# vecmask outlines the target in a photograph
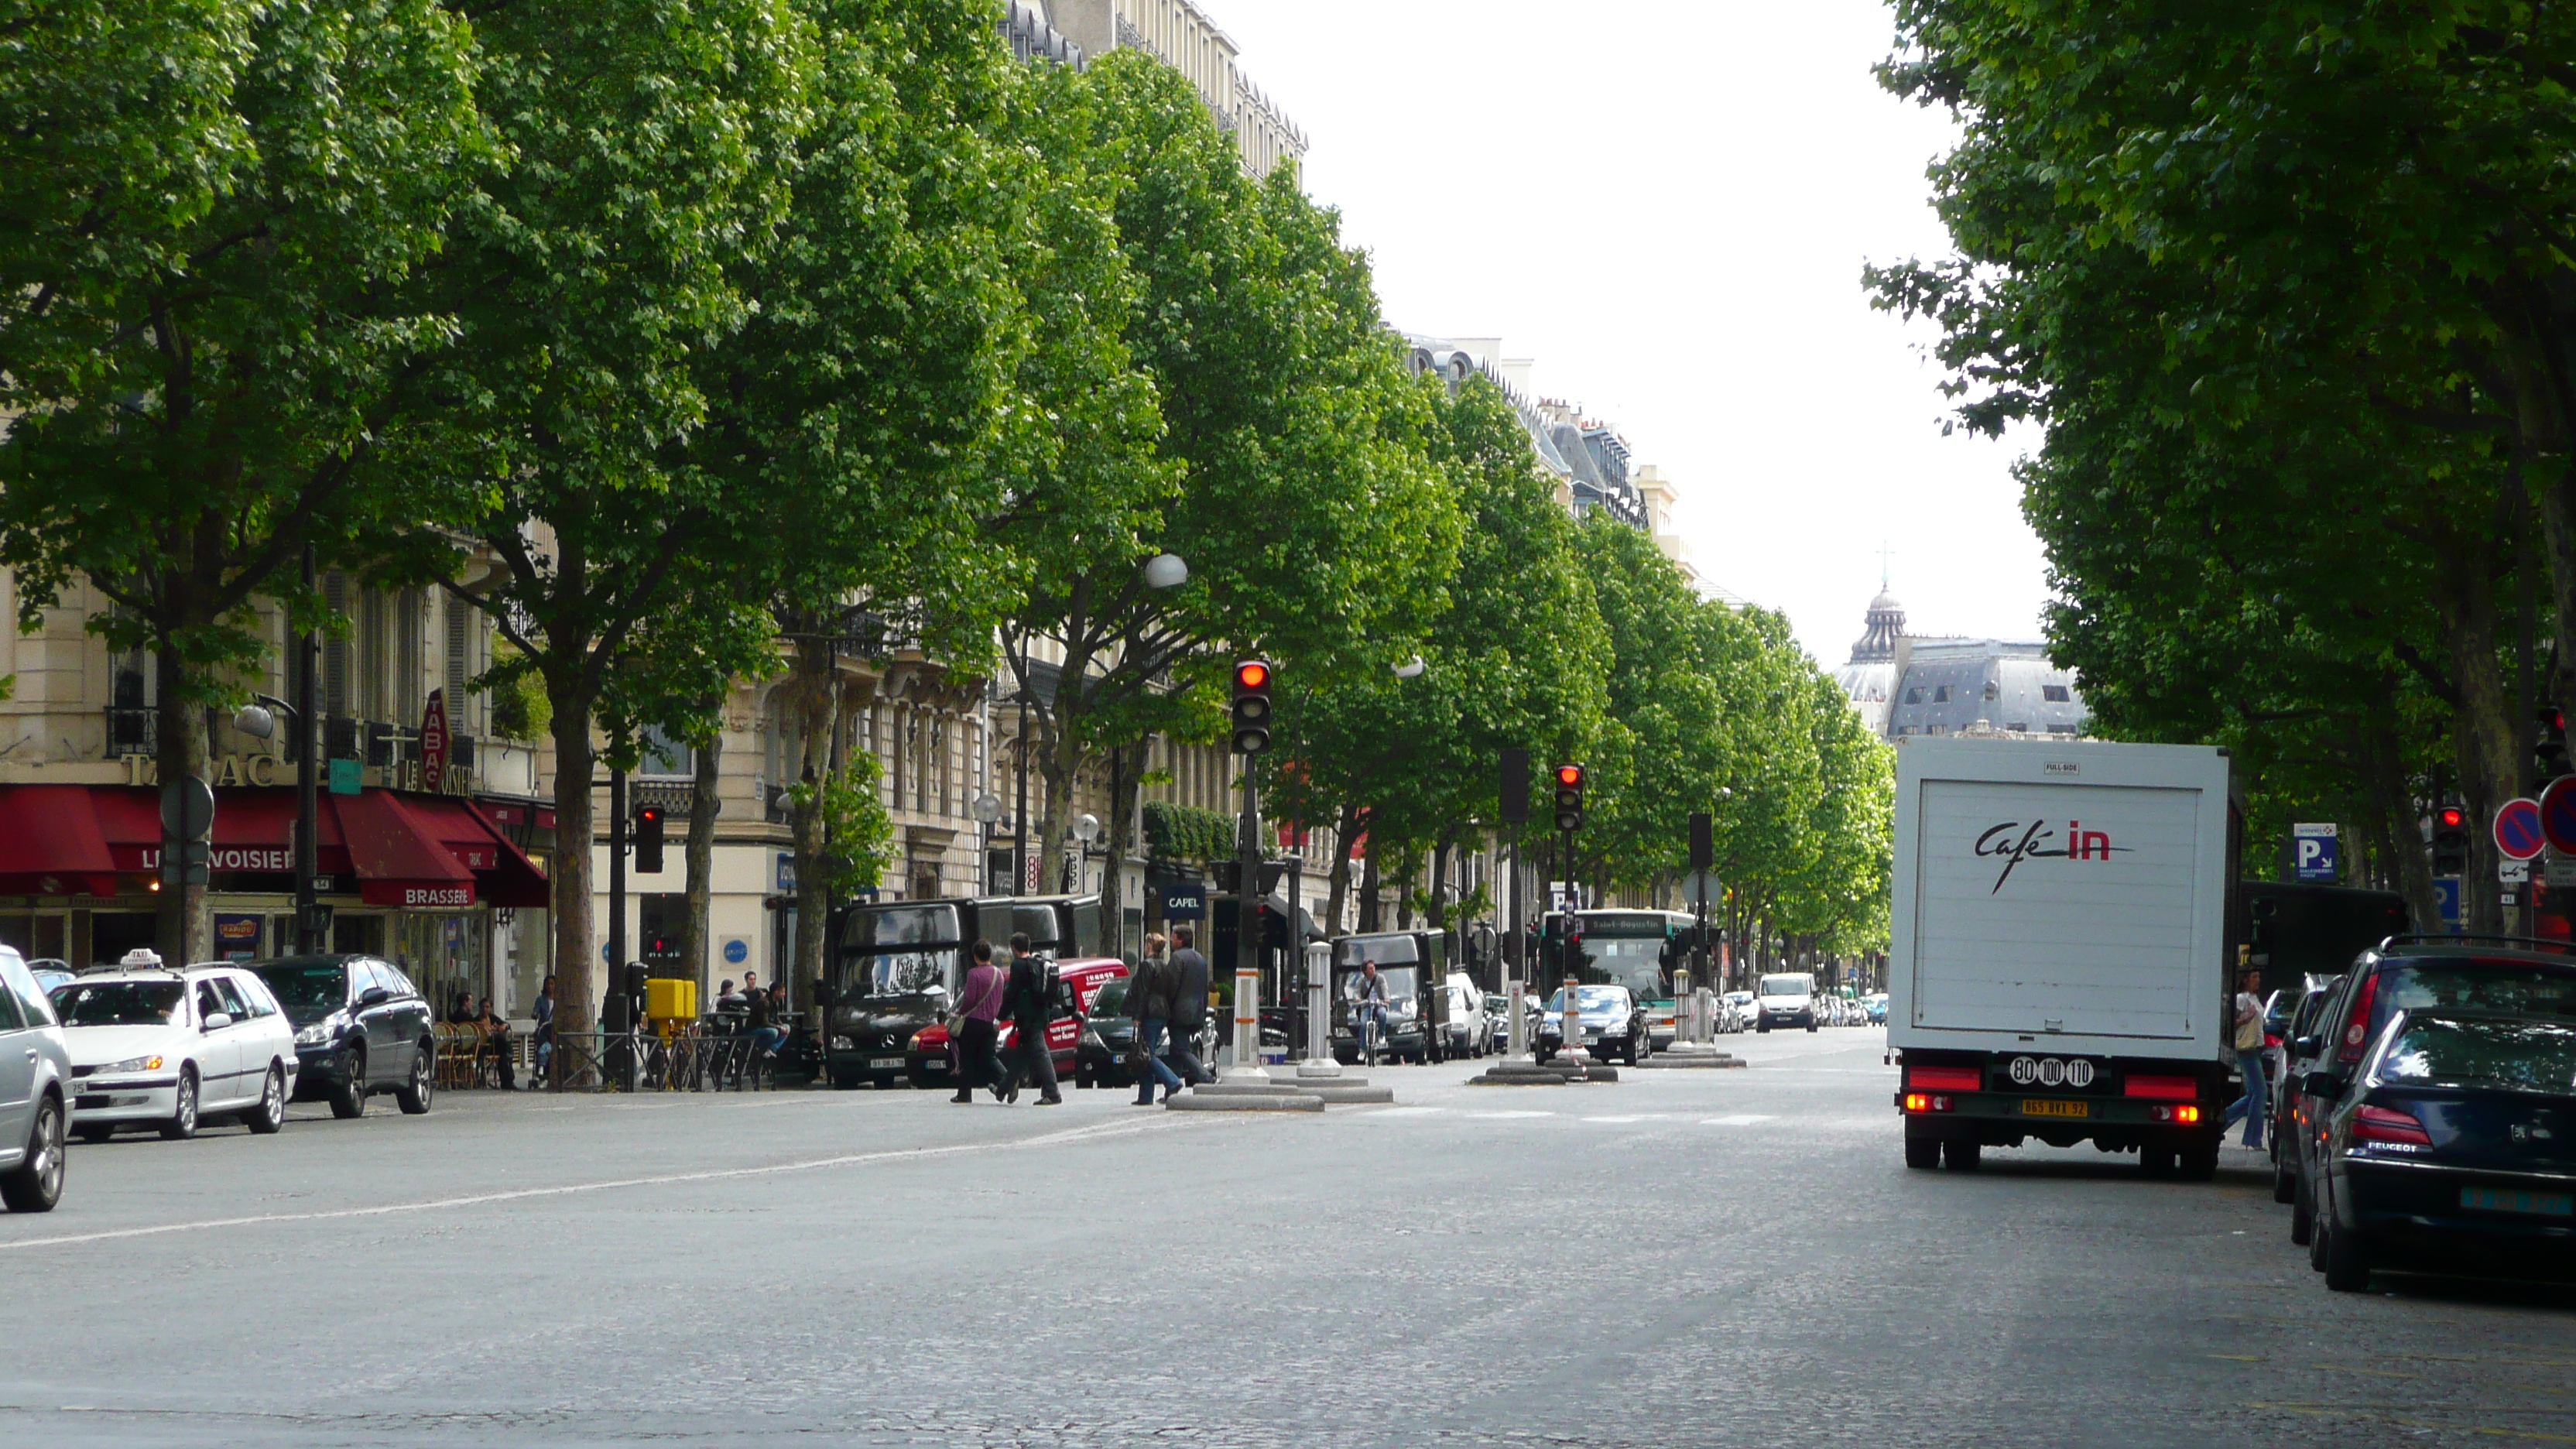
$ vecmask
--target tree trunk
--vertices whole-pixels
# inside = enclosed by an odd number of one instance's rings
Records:
[[[829,850],[823,801],[833,773],[833,748],[840,726],[840,696],[836,653],[828,643],[811,639],[798,641],[790,688],[799,731],[799,783],[804,787],[790,814],[795,858],[797,911],[790,992],[803,1001],[823,971],[829,908],[822,858]]]
[[[1041,728],[1036,761],[1042,784],[1038,834],[1040,894],[1053,894],[1062,892],[1075,784],[1088,756],[1068,729],[1051,724]],[[1059,675],[1058,690],[1059,700],[1064,694],[1064,677]]]
[[[192,702],[184,676],[185,667],[176,648],[166,644],[157,651],[155,661],[158,707],[155,712],[155,746],[158,777],[164,789],[176,782],[205,777],[207,752],[202,709]],[[211,944],[203,907],[206,885],[186,883],[184,867],[177,883],[163,883],[156,898],[156,948],[171,968],[208,958]],[[175,863],[184,864],[186,842],[164,827],[161,860],[165,873]]]
[[[1338,808],[1332,831],[1334,858],[1328,874],[1328,920],[1323,924],[1327,936],[1341,934],[1351,887],[1350,850],[1363,812],[1350,802],[1343,802]]]
[[[1381,875],[1380,860],[1384,847],[1373,835],[1368,844],[1360,887],[1359,916],[1359,932],[1376,933],[1381,927]]]
[[[1100,896],[1101,936],[1107,953],[1124,956],[1124,863],[1135,846],[1130,825],[1136,816],[1140,777],[1144,772],[1150,741],[1141,740],[1118,748],[1114,753],[1110,813],[1105,834],[1109,853]]]
[[[2496,603],[2488,551],[2481,540],[2447,550],[2437,563],[2442,584],[2446,636],[2459,695],[2451,733],[2467,819],[2468,869],[2461,885],[2463,930],[2495,935],[2504,929],[2497,870],[2498,855],[2488,823],[2518,784],[2510,695],[2499,663]]]
[[[682,959],[691,978],[705,986],[709,981],[709,966],[712,848],[720,802],[718,795],[723,731],[721,717],[706,742],[696,749],[696,769],[685,849],[686,911],[681,940]]]
[[[596,989],[592,881],[593,817],[591,783],[596,761],[590,735],[591,700],[565,670],[546,674],[555,752],[556,845],[552,877],[557,1030],[570,1036],[590,1031],[595,1023]]]

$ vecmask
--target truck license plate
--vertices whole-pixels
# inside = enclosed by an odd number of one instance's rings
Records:
[[[2463,1186],[2460,1190],[2461,1207],[2481,1210],[2557,1216],[2576,1216],[2576,1196]]]
[[[2081,1118],[2089,1117],[2089,1103],[2079,1100],[2045,1099],[2024,1099],[2021,1104],[2022,1116]]]
[[[869,1065],[872,1070],[902,1070],[906,1064],[902,1057],[879,1057],[870,1059]]]

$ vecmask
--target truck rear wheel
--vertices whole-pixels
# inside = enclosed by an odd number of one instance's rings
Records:
[[[2146,1177],[2162,1179],[2173,1173],[2175,1159],[2173,1149],[2169,1146],[2150,1143],[2141,1147],[2140,1158],[2142,1171]]]
[[[1939,1139],[1925,1135],[1908,1132],[1904,1142],[1905,1165],[1910,1169],[1929,1170],[1939,1167],[1941,1145]]]
[[[2193,1141],[2178,1152],[2179,1175],[2182,1180],[2192,1182],[2209,1182],[2215,1179],[2220,1155],[2220,1143],[2216,1137]]]
[[[1980,1164],[1981,1144],[1977,1142],[1952,1139],[1942,1144],[1948,1170],[1956,1172],[1967,1172],[1976,1170]]]

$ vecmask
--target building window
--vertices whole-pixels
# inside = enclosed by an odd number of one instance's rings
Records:
[[[463,730],[467,720],[468,683],[474,674],[472,616],[475,611],[462,599],[447,595],[443,600],[444,687],[446,709],[453,729]]]
[[[1983,690],[1983,698],[1987,701],[1995,701],[1999,699],[1999,683],[1990,679],[1985,684]]]
[[[2080,734],[2080,727],[2072,725],[2052,724],[2048,728],[2048,734],[2056,736],[2074,736]]]
[[[686,742],[659,726],[648,725],[640,732],[637,778],[660,779],[689,779],[694,777],[694,752]]]
[[[1921,691],[1919,687],[1909,687],[1905,693],[1903,702],[1910,705],[1921,703]]]
[[[2062,684],[2045,684],[2042,688],[2043,701],[2061,703],[2071,702],[2071,692],[2069,686]]]
[[[1950,686],[1945,684],[1935,687],[1933,702],[1938,703],[1944,703],[1949,702],[1951,697]]]

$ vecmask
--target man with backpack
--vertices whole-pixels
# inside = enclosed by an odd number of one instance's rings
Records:
[[[1207,1021],[1211,969],[1205,956],[1194,949],[1194,929],[1182,924],[1173,929],[1174,949],[1170,958],[1172,998],[1169,1045],[1164,1057],[1180,1079],[1195,1083],[1215,1081],[1214,1076],[1197,1057],[1193,1049]]]
[[[1016,932],[1010,939],[1012,957],[1003,1010],[1015,1026],[1017,1056],[1002,1091],[1004,1101],[1015,1101],[1023,1076],[1040,1086],[1039,1106],[1063,1104],[1047,1034],[1060,996],[1061,982],[1054,961],[1033,955],[1029,936]]]

